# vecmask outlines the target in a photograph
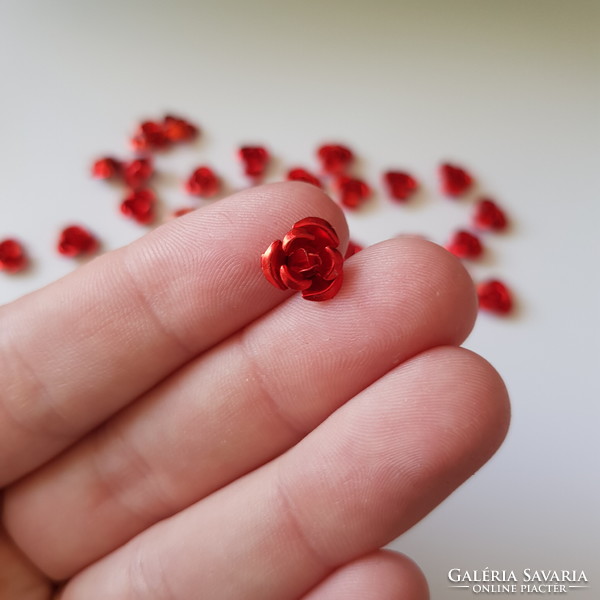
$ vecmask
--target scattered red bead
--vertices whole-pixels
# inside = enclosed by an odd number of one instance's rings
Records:
[[[244,146],[239,149],[238,155],[244,166],[244,172],[247,176],[255,179],[259,179],[263,176],[270,157],[266,148],[259,146]]]
[[[480,229],[485,230],[501,231],[506,229],[508,222],[505,213],[492,201],[488,199],[481,199],[476,205],[473,220],[473,224]]]
[[[173,115],[166,115],[163,122],[163,126],[164,134],[169,141],[173,143],[190,141],[196,138],[199,134],[199,130],[196,126],[184,119]]]
[[[25,269],[28,265],[28,259],[21,243],[14,239],[7,239],[0,242],[0,270],[3,270],[9,273],[16,273]]]
[[[414,193],[418,186],[417,181],[412,176],[407,173],[398,171],[388,171],[384,173],[384,183],[391,198],[400,201],[405,201]]]
[[[320,162],[322,170],[325,174],[332,175],[340,175],[344,174],[354,161],[354,154],[348,147],[337,144],[327,144],[319,147],[317,151],[317,155]]]
[[[371,196],[371,190],[367,183],[359,179],[343,176],[342,176],[337,179],[335,186],[338,191],[341,204],[345,207],[351,209],[356,209],[362,205]]]
[[[170,141],[166,134],[162,123],[151,121],[146,121],[141,123],[137,131],[131,139],[131,144],[134,150],[140,152],[145,152],[165,149],[170,145]]]
[[[351,240],[349,240],[346,252],[344,258],[345,259],[347,259],[363,249],[363,247],[355,242]]]
[[[314,175],[308,171],[302,168],[295,168],[288,171],[287,176],[287,181],[300,181],[308,183],[316,186],[321,188],[322,186],[321,181]]]
[[[71,257],[76,257],[81,255],[94,253],[98,248],[98,241],[88,230],[80,226],[68,226],[60,234],[57,249],[60,254]]]
[[[100,179],[111,179],[121,174],[122,168],[121,162],[111,157],[105,157],[94,162],[91,170],[93,178]]]
[[[296,223],[283,239],[274,241],[261,257],[261,264],[264,276],[273,285],[283,290],[288,289],[301,291],[304,299],[315,301],[324,301],[333,298],[341,287],[343,276],[343,257],[337,249],[339,245],[339,239],[333,227],[326,221],[317,217],[308,217]]]
[[[128,217],[133,219],[141,224],[151,224],[155,218],[154,209],[156,199],[154,193],[148,189],[140,189],[130,193],[123,201],[120,207],[121,212]]]
[[[470,188],[473,182],[473,179],[467,171],[457,166],[446,163],[441,165],[440,169],[440,173],[442,192],[447,195],[453,197],[457,197],[466,193]]]
[[[498,280],[491,280],[480,283],[477,287],[477,291],[480,308],[492,312],[499,314],[507,314],[512,310],[513,304],[511,293],[504,283]]]
[[[196,168],[186,182],[185,187],[186,191],[191,195],[208,198],[217,194],[220,189],[220,181],[211,168],[205,166]]]
[[[126,184],[133,189],[143,188],[154,173],[152,161],[148,158],[138,158],[126,164],[123,170],[123,177]]]
[[[197,209],[190,207],[185,207],[176,210],[172,212],[168,220],[176,219],[177,218],[183,216],[192,212]]]
[[[459,258],[463,258],[474,259],[479,257],[483,251],[483,247],[478,237],[466,231],[461,230],[456,232],[446,246],[446,249]]]

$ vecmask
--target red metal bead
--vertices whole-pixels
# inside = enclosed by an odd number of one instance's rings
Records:
[[[371,196],[371,190],[367,183],[362,180],[355,178],[341,176],[336,181],[335,186],[338,191],[341,204],[347,208],[352,209],[356,209],[362,205]]]
[[[349,240],[346,252],[344,258],[347,259],[363,249],[363,246],[354,242],[351,240]]]
[[[165,115],[163,122],[163,128],[164,134],[169,141],[174,143],[181,142],[187,142],[196,138],[199,134],[199,129],[194,125],[183,118],[172,115]]]
[[[441,165],[440,170],[440,175],[442,191],[445,194],[452,197],[457,197],[466,193],[470,188],[473,182],[473,179],[467,171],[460,167],[447,163]]]
[[[76,257],[81,255],[94,253],[98,248],[98,241],[88,230],[83,227],[74,225],[65,228],[60,234],[57,248],[59,253],[71,257]]]
[[[138,158],[126,164],[123,171],[123,177],[126,184],[133,189],[136,189],[144,187],[154,173],[153,165],[151,159],[147,158]]]
[[[499,314],[507,314],[512,311],[513,303],[512,296],[510,291],[505,284],[498,280],[490,280],[478,284],[477,291],[480,308],[492,312]]]
[[[488,199],[482,199],[476,204],[473,219],[473,224],[480,229],[485,230],[501,231],[506,229],[508,222],[505,213],[492,201]]]
[[[144,152],[149,151],[160,150],[168,147],[171,143],[165,132],[163,124],[152,121],[146,121],[141,124],[131,140],[131,144],[134,150]]]
[[[339,239],[335,231],[327,221],[316,217],[308,217],[294,224],[293,228],[284,236],[283,241],[275,240],[261,256],[261,264],[264,276],[273,285],[283,290],[290,289],[302,292],[303,298],[313,301],[324,301],[333,298],[341,287],[343,276],[343,257],[337,249],[339,245]]]
[[[16,273],[22,271],[27,267],[29,262],[27,256],[21,243],[14,239],[7,239],[0,242],[0,270],[3,270],[9,273]]]
[[[319,147],[317,151],[317,155],[323,172],[330,175],[343,175],[354,161],[354,154],[348,147],[337,144],[327,144]]]
[[[149,224],[155,219],[154,208],[156,199],[154,193],[148,189],[140,189],[130,193],[123,201],[120,208],[121,212],[141,224]]]
[[[186,182],[185,187],[186,191],[191,195],[208,198],[217,194],[220,189],[220,181],[211,168],[205,166],[196,168]]]
[[[300,181],[308,183],[316,186],[321,188],[322,184],[320,180],[314,175],[308,171],[302,168],[295,168],[288,171],[287,176],[287,181]]]
[[[190,207],[184,207],[173,211],[167,220],[171,220],[183,216],[192,212],[197,209]]]
[[[259,146],[244,146],[239,149],[238,155],[244,166],[244,173],[249,177],[257,179],[263,176],[270,157],[266,148]]]
[[[400,201],[405,201],[414,193],[418,186],[417,181],[412,176],[407,173],[399,171],[388,171],[383,174],[384,183],[391,198]]]
[[[113,178],[121,174],[122,168],[121,162],[114,158],[110,157],[105,157],[94,162],[91,169],[92,177],[98,179],[108,179]]]
[[[483,251],[483,247],[478,237],[466,231],[461,230],[456,232],[446,246],[446,249],[459,258],[464,258],[473,259],[479,257]]]

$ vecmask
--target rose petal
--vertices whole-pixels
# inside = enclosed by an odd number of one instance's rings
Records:
[[[316,217],[307,217],[295,223],[292,230],[301,229],[305,229],[310,233],[311,233],[318,239],[323,241],[327,245],[334,247],[339,246],[339,239],[336,232],[329,222],[323,219]]]
[[[321,258],[323,262],[322,266],[320,270],[320,275],[326,280],[331,280],[338,276],[342,273],[342,268],[344,259],[339,251],[333,248],[326,246],[321,254]]]
[[[341,287],[343,279],[343,275],[341,274],[335,279],[331,281],[324,280],[322,277],[316,276],[311,280],[312,284],[310,288],[302,292],[303,299],[314,301],[325,301],[331,299],[337,294]]]
[[[279,274],[281,265],[285,263],[286,256],[282,249],[282,242],[279,240],[275,240],[261,256],[261,265],[264,276],[273,285],[283,290],[287,289],[287,287],[283,282]]]
[[[284,236],[282,244],[283,251],[287,254],[289,254],[299,246],[304,247],[308,245],[312,246],[312,244],[307,244],[307,242],[314,242],[316,238],[314,234],[304,229],[297,229],[294,227]]]
[[[288,269],[287,265],[282,265],[280,268],[280,275],[282,280],[287,287],[293,290],[299,291],[308,289],[312,283],[312,279],[306,279],[297,277]]]

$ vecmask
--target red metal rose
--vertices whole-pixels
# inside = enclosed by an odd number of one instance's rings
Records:
[[[384,183],[391,198],[397,201],[405,201],[414,193],[418,186],[418,182],[408,173],[400,171],[386,171],[383,176]]]
[[[508,287],[502,282],[498,280],[488,280],[477,285],[477,292],[480,308],[492,312],[505,315],[511,312],[513,305],[512,295]]]
[[[440,175],[442,191],[445,195],[452,197],[457,197],[466,193],[471,187],[473,183],[473,179],[469,172],[462,168],[448,163],[441,164],[440,171],[439,170]]]
[[[456,256],[460,258],[474,259],[479,257],[483,252],[483,246],[478,237],[467,231],[459,230],[452,237],[446,246],[447,250]]]
[[[301,168],[293,168],[288,171],[287,176],[287,180],[292,181],[300,181],[308,183],[316,186],[322,188],[322,184],[318,177],[317,177],[305,169]]]
[[[25,269],[28,265],[28,259],[24,249],[21,243],[14,239],[7,239],[3,240],[0,240],[0,270],[4,270],[9,273],[16,273]]]
[[[341,288],[343,277],[343,257],[337,249],[339,245],[339,239],[335,231],[329,223],[323,219],[315,217],[308,217],[296,223],[283,239],[274,241],[262,255],[261,263],[264,276],[273,285],[283,290],[290,289],[302,292],[303,298],[313,301],[324,301],[333,298]]]
[[[483,198],[476,204],[473,222],[475,226],[482,230],[501,231],[507,228],[508,221],[506,215],[499,206],[495,204],[492,200]]]
[[[94,235],[85,228],[77,225],[73,225],[63,229],[60,234],[59,240],[57,245],[57,249],[60,254],[71,257],[75,257],[86,254],[93,254],[98,248],[99,244]]]
[[[164,134],[169,141],[174,143],[181,142],[187,142],[193,140],[199,135],[199,131],[198,127],[183,118],[173,115],[165,115],[163,122],[163,130]]]

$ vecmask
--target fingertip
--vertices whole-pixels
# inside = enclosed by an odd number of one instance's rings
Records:
[[[459,260],[439,245],[418,237],[403,236],[380,242],[350,257],[352,268],[361,270],[360,286],[363,290],[363,298],[368,296],[369,288],[380,289],[381,280],[387,281],[387,297],[389,301],[403,306],[403,318],[408,323],[419,324],[420,335],[431,339],[430,345],[457,345],[463,342],[472,330],[477,314],[477,300],[473,282],[469,274]],[[443,336],[441,336],[439,323],[443,323]]]
[[[424,574],[414,561],[403,554],[388,550],[380,550],[362,557],[339,568],[311,591],[303,600],[337,600],[341,598],[345,600],[429,600],[429,588]]]

